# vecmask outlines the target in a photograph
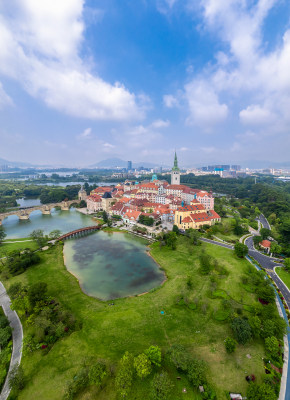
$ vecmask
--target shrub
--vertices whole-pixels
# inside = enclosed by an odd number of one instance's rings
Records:
[[[242,344],[244,344],[251,338],[252,334],[251,328],[247,320],[245,319],[239,318],[235,318],[233,321],[231,326],[233,330],[238,342]]]
[[[165,371],[155,375],[151,383],[151,390],[150,394],[152,400],[167,400],[173,388],[173,385],[168,375]]]
[[[161,366],[161,350],[158,346],[154,346],[152,345],[144,352],[145,354],[148,358],[151,363],[156,366],[159,367]]]
[[[236,348],[236,344],[237,344],[235,340],[229,337],[228,336],[225,340],[225,347],[228,354],[229,352],[229,354],[234,352]]]

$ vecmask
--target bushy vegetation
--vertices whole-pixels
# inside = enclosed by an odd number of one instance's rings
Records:
[[[75,318],[71,312],[63,307],[56,299],[48,295],[46,282],[38,282],[30,286],[24,286],[19,282],[11,285],[8,290],[8,294],[12,302],[11,308],[17,311],[27,329],[24,342],[23,349],[25,353],[30,353],[36,350],[40,349],[44,350],[52,347],[54,343],[62,337],[69,334],[79,327]]]
[[[12,335],[12,331],[7,318],[4,314],[1,306],[0,308],[0,350],[1,348],[0,355],[0,391],[4,384],[9,367],[11,355],[12,347],[12,340],[11,342]]]
[[[10,275],[13,276],[21,274],[33,265],[37,264],[40,260],[40,256],[36,253],[30,249],[18,250],[14,250],[8,253],[5,260],[2,263],[2,271],[4,271]]]

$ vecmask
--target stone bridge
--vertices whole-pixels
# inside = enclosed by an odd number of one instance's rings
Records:
[[[60,207],[62,211],[69,210],[71,204],[76,203],[79,201],[77,200],[71,200],[69,201],[65,201],[58,203],[53,203],[47,204],[31,207],[15,209],[15,210],[3,213],[0,213],[0,224],[1,226],[3,220],[11,215],[16,215],[18,216],[20,220],[28,220],[31,213],[36,210],[39,210],[45,215],[51,214],[51,210],[56,207]]]

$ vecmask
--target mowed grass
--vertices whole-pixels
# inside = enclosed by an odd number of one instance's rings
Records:
[[[286,270],[284,268],[278,267],[275,270],[275,271],[277,274],[285,284],[288,288],[290,291],[290,273]]]
[[[9,244],[10,240],[7,242],[3,242],[0,246],[0,257],[3,256],[5,256],[5,253],[15,250],[28,248],[34,250],[35,250],[38,248],[37,244],[33,241],[28,241],[28,239],[24,240],[19,242],[14,240],[10,243]]]
[[[200,276],[198,256],[203,249],[213,257],[228,270],[229,274],[223,278],[219,277],[218,289],[237,302],[240,307],[244,305],[253,305],[256,301],[253,295],[242,288],[240,284],[240,277],[249,267],[248,261],[236,259],[232,251],[205,243],[196,247],[189,253],[187,239],[181,236],[178,240],[177,250],[173,251],[165,247],[160,249],[157,243],[151,246],[151,254],[166,272],[168,279],[161,287],[145,295],[115,300],[114,305],[89,297],[82,292],[77,281],[66,269],[64,265],[61,245],[41,254],[42,262],[19,276],[4,282],[6,286],[16,281],[32,284],[38,281],[47,282],[50,295],[54,296],[66,307],[72,311],[78,320],[82,322],[82,329],[57,342],[46,356],[41,350],[28,355],[24,354],[22,363],[29,382],[19,396],[20,400],[40,399],[45,400],[62,399],[67,381],[72,380],[78,369],[89,359],[106,359],[115,369],[119,360],[126,350],[137,356],[152,344],[160,346],[164,354],[172,344],[183,344],[192,356],[205,360],[209,365],[208,379],[215,388],[219,399],[226,399],[227,392],[240,392],[246,395],[247,383],[244,376],[254,373],[260,383],[264,373],[263,363],[264,349],[261,341],[253,341],[245,346],[239,345],[235,353],[228,356],[224,347],[224,339],[232,334],[229,321],[218,321],[215,317],[216,312],[222,309],[222,298],[212,296],[209,276]],[[172,399],[200,399],[199,394],[191,389],[185,377],[181,376],[181,381],[175,380],[179,374],[172,368],[168,368],[175,385],[175,392]],[[91,387],[77,399],[90,399],[109,400],[116,398],[113,379],[109,377],[106,386],[101,392]],[[142,381],[136,378],[132,392],[132,399],[141,399],[148,398],[148,387],[152,376]],[[198,305],[195,310],[178,305],[176,300],[181,296]],[[188,290],[187,283],[188,276],[192,277],[193,287]],[[182,393],[183,387],[187,387],[187,394]],[[243,315],[250,315],[244,310]],[[163,316],[159,311],[165,311]]]

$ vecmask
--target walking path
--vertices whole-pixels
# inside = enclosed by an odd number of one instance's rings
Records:
[[[11,310],[10,306],[11,302],[9,297],[2,283],[0,281],[0,304],[3,308],[4,312],[8,319],[12,330],[12,337],[13,343],[12,354],[8,373],[6,377],[5,383],[2,389],[0,396],[0,400],[6,400],[8,397],[10,392],[9,385],[9,375],[13,367],[20,364],[22,355],[23,330],[19,317],[15,311]]]

